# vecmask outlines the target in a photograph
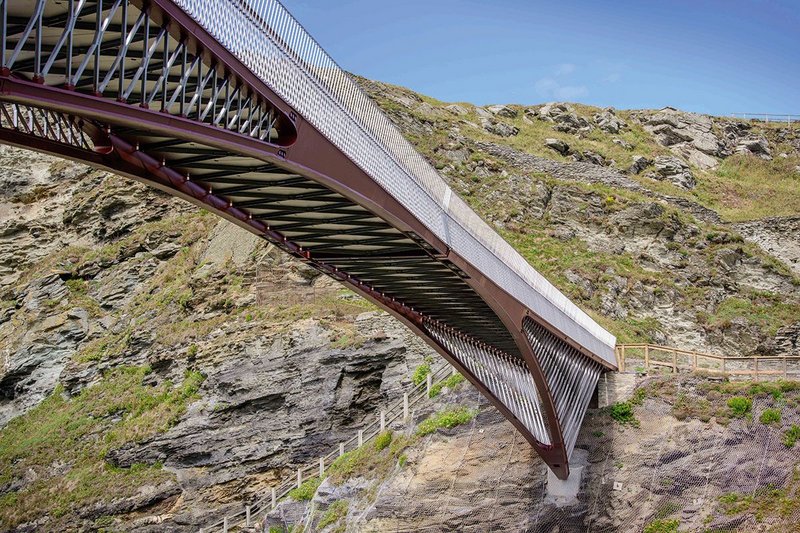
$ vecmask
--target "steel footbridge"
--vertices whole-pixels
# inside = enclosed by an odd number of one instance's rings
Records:
[[[503,413],[561,479],[569,475],[569,459],[586,409],[602,371],[615,368],[615,338],[561,294],[461,200],[389,120],[277,0],[1,0],[2,60],[0,67],[0,142],[67,158],[137,180],[198,205],[258,235],[334,279],[394,315],[449,361]]]

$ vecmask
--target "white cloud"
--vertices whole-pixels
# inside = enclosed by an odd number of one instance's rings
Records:
[[[563,100],[574,100],[588,95],[588,87],[581,85],[563,85],[553,78],[542,78],[537,81],[534,86],[539,96],[546,99]]]
[[[576,68],[574,64],[568,63],[562,63],[556,68],[555,75],[558,76],[566,76],[574,72]]]

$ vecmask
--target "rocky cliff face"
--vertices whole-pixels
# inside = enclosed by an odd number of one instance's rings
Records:
[[[364,301],[237,228],[144,186],[78,165],[10,148],[0,148],[0,454],[0,530],[191,530],[259,493],[296,465],[329,450],[403,390],[429,350],[402,327]],[[454,187],[545,275],[623,340],[647,340],[731,355],[800,353],[797,216],[800,209],[800,141],[796,130],[702,117],[673,110],[622,112],[562,104],[478,107],[437,102],[400,88],[364,81],[367,90]],[[536,504],[544,471],[522,440],[464,385],[419,417],[453,403],[481,410],[473,423],[408,444],[403,462],[411,465],[353,492],[349,519],[360,530],[425,530],[505,527],[511,530],[567,527],[560,516],[573,515],[618,527],[625,515],[573,510],[557,511]],[[629,428],[623,436],[644,451],[655,439]],[[585,433],[591,462],[602,453]],[[615,494],[615,509],[632,504],[625,494]],[[586,493],[605,498],[607,486]],[[294,512],[313,518],[303,503]]]

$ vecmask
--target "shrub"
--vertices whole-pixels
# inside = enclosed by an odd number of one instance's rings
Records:
[[[781,413],[780,409],[772,408],[768,408],[763,411],[759,419],[762,424],[766,424],[779,423],[781,420]]]
[[[749,398],[737,396],[729,399],[727,404],[733,415],[733,416],[741,418],[748,414],[751,410],[752,406],[752,400]]]
[[[289,498],[296,501],[310,501],[315,494],[322,480],[317,477],[316,477],[305,480],[300,486],[293,489],[287,494]]]
[[[452,428],[470,421],[477,415],[477,410],[469,409],[465,407],[456,407],[454,408],[448,408],[437,413],[420,423],[417,429],[417,434],[421,436],[430,434],[441,428]]]
[[[385,431],[377,435],[374,443],[376,450],[380,451],[388,447],[392,443],[393,433],[390,431]]]
[[[793,424],[785,433],[783,442],[786,447],[792,448],[799,439],[800,441],[800,426]]]
[[[643,533],[677,533],[679,524],[679,520],[675,519],[669,520],[655,520],[651,522],[644,528]]]
[[[425,381],[427,376],[431,373],[431,367],[430,362],[431,361],[427,360],[416,368],[412,376],[412,380],[415,386],[419,385]]]
[[[635,417],[634,413],[633,406],[630,402],[619,402],[612,405],[609,409],[609,413],[612,418],[619,423],[624,425],[628,424],[629,425],[638,426],[638,421]]]

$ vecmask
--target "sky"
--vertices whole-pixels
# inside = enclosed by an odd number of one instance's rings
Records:
[[[536,104],[551,101],[566,101],[628,109],[671,107],[724,116],[735,112],[800,114],[800,0],[600,0],[588,1],[490,0],[283,0],[284,4],[342,67],[358,75],[403,86],[447,102]]]

